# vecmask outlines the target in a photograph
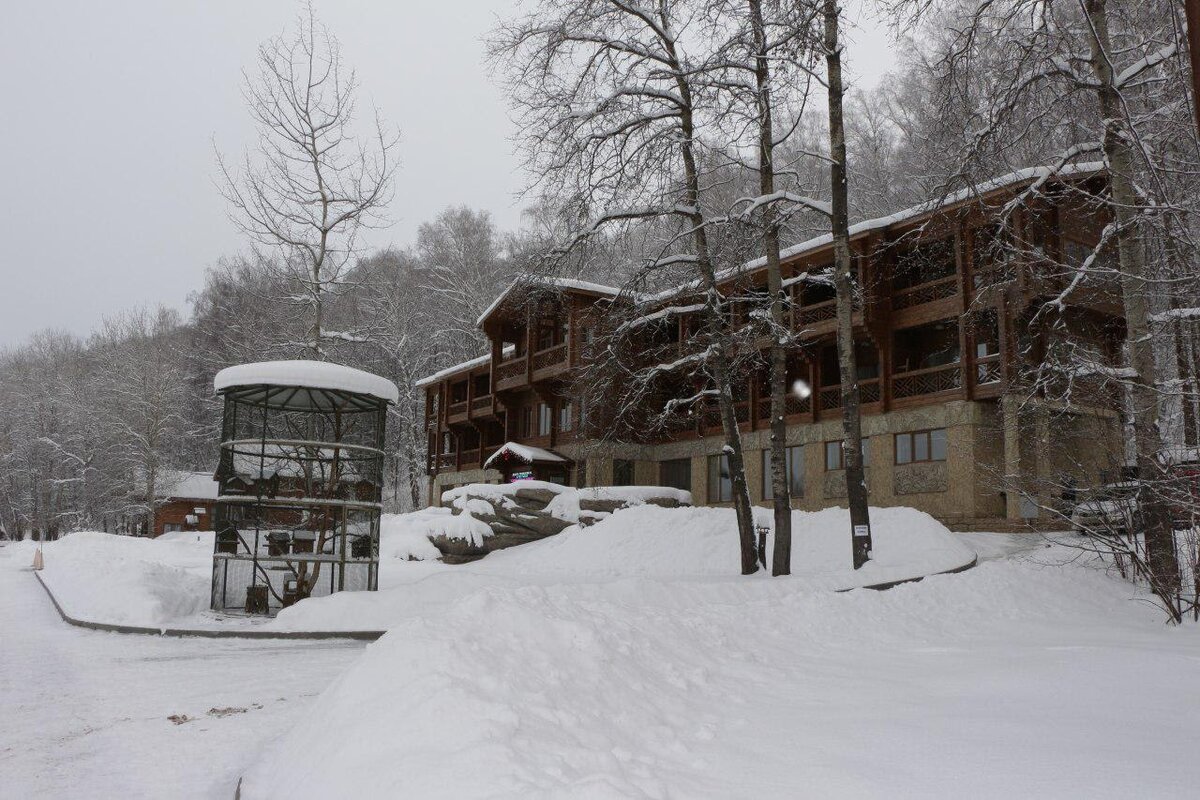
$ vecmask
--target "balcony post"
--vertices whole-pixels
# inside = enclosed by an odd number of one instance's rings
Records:
[[[961,385],[964,398],[974,399],[974,381],[971,380],[974,360],[974,355],[969,348],[970,340],[967,335],[966,313],[968,308],[967,297],[967,282],[968,260],[965,255],[964,221],[960,219],[956,226],[953,238],[954,245],[955,269],[957,277],[959,301],[958,331],[960,354]]]

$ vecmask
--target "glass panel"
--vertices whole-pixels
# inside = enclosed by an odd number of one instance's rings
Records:
[[[762,483],[763,487],[762,496],[764,500],[774,500],[773,487],[773,481],[771,465],[771,451],[769,448],[761,451],[762,461]]]
[[[571,403],[564,403],[559,410],[559,429],[564,432],[568,432],[572,429],[573,421],[573,407]]]
[[[931,460],[938,461],[945,461],[947,457],[947,438],[945,429],[937,429],[930,432],[930,454]]]
[[[825,456],[826,470],[836,470],[842,468],[842,450],[840,441],[833,441],[825,443]]]
[[[683,458],[664,461],[660,463],[660,485],[675,488],[687,491],[691,491],[691,459]]]
[[[793,496],[802,496],[804,492],[804,462],[803,453],[805,448],[801,445],[788,448],[788,466],[789,490]]]
[[[913,461],[925,461],[929,460],[929,437],[927,432],[923,432],[913,434]]]
[[[709,502],[729,502],[732,498],[732,488],[727,455],[722,454],[709,456],[708,461]]]
[[[895,464],[907,464],[912,462],[912,435],[907,433],[895,434]]]

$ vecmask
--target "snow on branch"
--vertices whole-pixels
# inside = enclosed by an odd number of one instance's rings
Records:
[[[1117,75],[1113,81],[1113,88],[1118,89],[1123,87],[1130,81],[1146,70],[1154,67],[1177,54],[1177,45],[1172,43],[1136,61]]]
[[[779,191],[771,194],[754,197],[746,197],[740,198],[732,205],[736,208],[743,203],[749,204],[741,214],[742,218],[747,219],[760,208],[780,203],[789,203],[810,209],[828,217],[832,217],[832,206],[827,202],[785,191]]]

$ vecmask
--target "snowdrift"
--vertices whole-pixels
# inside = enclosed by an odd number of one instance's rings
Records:
[[[1103,777],[1136,791],[1139,774],[1108,769],[1137,727],[1149,736],[1166,715],[1186,728],[1173,696],[1182,684],[1156,692],[1150,707],[1111,686],[1139,684],[1138,671],[1162,655],[1151,645],[1138,657],[1127,636],[1168,640],[1150,609],[1129,602],[1126,587],[1093,571],[994,561],[963,575],[941,576],[886,592],[837,593],[812,589],[807,580],[639,577],[600,582],[512,580],[476,572],[474,585],[454,595],[440,579],[468,580],[465,571],[427,576],[399,594],[416,601],[386,634],[320,696],[300,724],[248,762],[241,793],[244,798],[398,797],[447,798],[691,798],[890,797],[901,787],[905,796],[1069,796]],[[556,549],[560,564],[580,564],[585,555],[566,539]],[[676,570],[716,569],[717,563],[692,558]],[[1087,671],[1077,668],[1083,652],[1093,659]],[[527,563],[550,563],[546,551]]]
[[[41,576],[67,614],[77,619],[108,624],[157,627],[196,615],[208,608],[211,582],[211,568],[214,543],[212,532],[167,534],[157,539],[136,538],[97,532],[76,532],[44,545],[45,567]]]

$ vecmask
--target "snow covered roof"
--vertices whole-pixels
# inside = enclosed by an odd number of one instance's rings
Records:
[[[214,500],[218,497],[219,486],[212,473],[171,470],[160,472],[159,479],[156,483],[156,494],[159,499]]]
[[[421,388],[436,383],[445,378],[460,372],[487,364],[491,357],[490,353],[446,368],[421,379],[415,382],[416,388]]]
[[[214,378],[214,389],[219,393],[235,387],[264,385],[300,387],[338,391],[372,396],[390,403],[398,402],[399,392],[395,384],[388,379],[354,368],[337,364],[307,360],[288,360],[243,364],[223,369]]]
[[[617,296],[622,291],[618,288],[579,280],[553,276],[541,277],[522,276],[517,278],[502,292],[495,299],[482,313],[476,321],[476,325],[481,325],[503,302],[517,287],[538,287],[547,286],[565,290],[570,290],[586,292],[608,296]]]
[[[527,446],[512,442],[507,442],[496,451],[484,464],[484,469],[489,467],[506,453],[527,462],[568,462],[566,458],[551,451],[540,448]]]
[[[1055,169],[1047,166],[1033,167],[1017,170],[948,194],[940,198],[923,202],[890,215],[861,221],[849,226],[849,234],[851,238],[914,220],[922,216],[994,191],[1021,183],[1094,174],[1104,171],[1103,162],[1086,162]],[[833,234],[822,234],[783,249],[780,255],[783,260],[831,246]],[[739,274],[762,268],[766,265],[766,257],[760,257],[717,273],[717,281],[726,280]],[[652,302],[664,300],[698,285],[694,281],[639,299]]]

